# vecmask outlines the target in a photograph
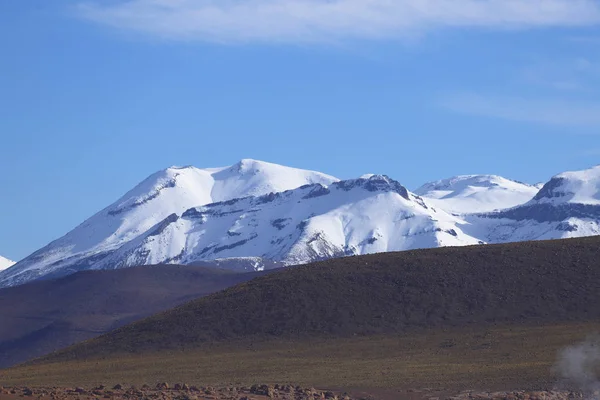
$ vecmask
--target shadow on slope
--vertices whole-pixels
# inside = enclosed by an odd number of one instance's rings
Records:
[[[600,319],[600,292],[598,288],[600,281],[599,237],[578,239],[424,250],[343,258],[282,270],[203,298],[116,330],[91,341],[85,342],[50,356],[40,362],[93,357],[106,358],[116,354],[154,352],[169,349],[191,349],[204,343],[243,339],[305,339],[405,333],[426,329],[499,324],[538,325],[582,321],[596,321]]]
[[[99,335],[152,314],[257,277],[264,273],[250,273],[238,274],[214,268],[163,265],[131,268],[106,271],[92,271],[80,272],[60,279],[36,282],[12,288],[0,289],[0,367],[7,367]]]

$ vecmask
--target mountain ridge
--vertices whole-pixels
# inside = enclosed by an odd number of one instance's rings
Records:
[[[171,215],[180,214],[192,207],[252,195],[259,195],[291,189],[302,185],[318,183],[329,184],[337,181],[337,178],[319,172],[298,169],[250,159],[244,159],[230,167],[201,169],[193,167],[171,167],[151,175],[112,204],[100,211],[66,234],[22,260],[0,275],[0,287],[18,284],[37,279],[49,274],[66,274],[80,270],[93,269],[94,265],[122,246],[148,231]]]
[[[489,212],[499,209],[506,209],[523,203],[533,198],[539,191],[538,187],[514,180],[509,179],[496,175],[460,175],[454,177],[427,183],[415,190],[415,194],[419,195],[428,199],[430,203],[449,211],[461,214],[468,214],[478,212]]]
[[[473,230],[466,229],[471,233],[489,242],[523,241],[562,238],[570,238],[600,235],[600,165],[585,170],[565,172],[554,176],[542,186],[538,193],[531,200],[520,205],[493,213],[485,213],[465,218],[473,226],[478,226]],[[480,233],[474,231],[479,229]]]
[[[385,176],[374,175],[367,179],[363,178],[336,182],[327,187],[319,184],[303,186],[289,191],[257,197],[249,197],[193,208],[179,216],[171,216],[144,237],[138,239],[101,262],[120,267],[154,263],[167,260],[185,264],[217,258],[226,250],[229,257],[256,256],[291,265],[339,256],[410,249],[416,247],[437,247],[443,244],[476,244],[479,240],[465,236],[457,225],[460,220],[442,211],[433,210],[420,198],[410,193],[399,183]]]
[[[541,187],[493,175],[462,175],[425,184],[413,193],[399,182],[384,175],[366,174],[357,179],[340,180],[329,175],[246,159],[231,166],[221,168],[171,167],[153,174],[119,199],[71,231],[0,274],[0,287],[17,285],[36,279],[66,275],[80,270],[117,268],[162,263],[189,263],[233,259],[224,263],[237,270],[261,270],[280,263],[287,265],[302,264],[327,258],[421,248],[588,236],[600,234],[600,167],[555,175]]]

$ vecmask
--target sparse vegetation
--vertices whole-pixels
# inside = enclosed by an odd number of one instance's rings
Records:
[[[600,237],[580,239],[460,248],[447,248],[344,258],[278,271],[154,316],[23,366],[0,373],[0,380],[10,383],[67,385],[124,382],[139,384],[157,381],[185,381],[203,384],[293,383],[318,387],[419,387],[509,389],[548,387],[556,382],[552,370],[558,350],[600,329],[600,261],[598,257]]]
[[[572,321],[600,321],[600,262],[599,253],[600,237],[558,241],[518,243],[503,245],[445,248],[344,258],[287,269],[238,285],[122,328],[54,355],[51,359],[102,357],[113,354],[136,353],[166,349],[172,350],[193,348],[204,343],[252,337],[261,340],[276,338],[352,337],[356,335],[393,334],[413,332],[418,330],[488,324],[545,324]]]
[[[126,324],[228,287],[260,275],[260,273],[238,274],[213,268],[164,265],[139,267],[110,271],[85,271],[51,281],[42,281],[0,290],[0,368],[10,366],[94,337]]]
[[[186,382],[190,384],[215,386],[290,383],[327,389],[426,388],[442,389],[450,392],[468,389],[503,390],[552,388],[557,381],[554,375],[553,367],[559,350],[570,344],[578,342],[591,332],[600,331],[600,323],[541,326],[495,326],[443,329],[429,329],[422,332],[400,335],[382,335],[346,338],[293,340],[239,341],[205,344],[191,350],[158,351],[135,355],[111,355],[101,359],[55,361],[0,371],[0,382],[6,385],[24,385],[72,387],[122,383],[138,385],[160,382]]]

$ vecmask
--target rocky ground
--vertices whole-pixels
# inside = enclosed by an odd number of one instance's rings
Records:
[[[22,387],[6,388],[0,387],[0,400],[10,400],[24,398],[56,400],[136,399],[179,400],[257,400],[264,399],[307,400],[327,399],[332,400],[395,400],[399,399],[446,400],[555,400],[600,399],[600,392],[585,394],[580,392],[566,391],[530,391],[488,392],[466,391],[452,396],[444,395],[433,390],[416,390],[398,391],[394,393],[358,392],[354,394],[320,390],[289,385],[255,385],[251,387],[227,387],[219,388],[190,386],[186,384],[176,384],[172,386],[166,383],[161,383],[153,387],[146,385],[139,387],[126,387],[119,384],[109,388],[104,386],[100,386],[89,389],[79,387],[75,388],[36,388]]]
[[[582,399],[599,399],[599,393],[593,393],[585,394],[581,392],[567,391],[523,391],[501,392],[486,392],[466,391],[445,400],[559,400]],[[440,400],[431,398],[428,400]]]
[[[166,383],[161,383],[153,387],[146,385],[139,387],[126,387],[119,384],[110,388],[103,386],[88,389],[79,387],[75,388],[31,388],[27,387],[7,388],[0,389],[0,400],[6,400],[17,398],[25,398],[29,397],[38,399],[67,400],[122,399],[190,400],[254,400],[271,398],[276,399],[303,400],[307,399],[354,400],[346,393],[336,393],[329,391],[320,391],[313,388],[304,388],[287,385],[255,385],[251,387],[229,387],[219,388],[190,386],[186,384],[176,384],[171,386]]]

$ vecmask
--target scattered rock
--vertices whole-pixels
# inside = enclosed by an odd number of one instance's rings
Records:
[[[339,394],[332,391],[319,391],[314,388],[308,388],[286,384],[267,385],[263,384],[256,384],[251,387],[232,386],[212,387],[191,386],[185,383],[177,383],[172,388],[165,382],[157,384],[154,388],[146,384],[137,389],[133,386],[125,391],[122,384],[116,384],[112,390],[107,390],[103,384],[88,391],[82,387],[70,388],[34,388],[24,387],[14,388],[0,387],[0,393],[9,397],[5,400],[15,400],[19,397],[34,397],[39,400],[93,400],[108,399],[131,400],[266,400],[270,399],[279,400],[360,400],[364,397],[353,397],[347,393]],[[580,400],[588,398],[599,398],[598,393],[583,393],[568,391],[525,391],[487,392],[468,390],[449,397],[443,397],[442,400]],[[413,390],[413,399],[441,400],[439,397],[431,397],[428,393],[432,390]]]

